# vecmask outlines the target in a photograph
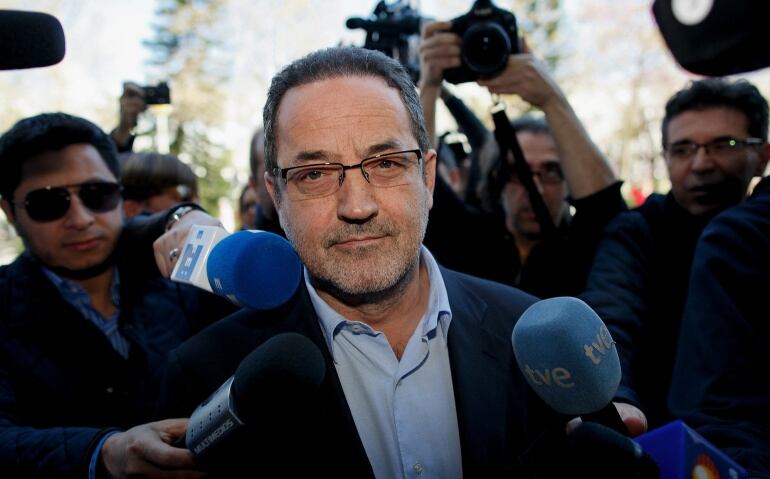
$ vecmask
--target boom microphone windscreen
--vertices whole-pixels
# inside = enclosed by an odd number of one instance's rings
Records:
[[[767,22],[770,17],[770,2],[763,0],[655,0],[653,7],[653,12],[659,28],[676,61],[685,69],[696,74],[711,76],[721,76],[750,71],[765,67],[770,65],[770,50],[765,35]]]
[[[46,13],[12,10],[0,10],[0,70],[22,69],[49,66],[59,63],[63,59],[65,52],[65,38],[61,24],[56,18]]]

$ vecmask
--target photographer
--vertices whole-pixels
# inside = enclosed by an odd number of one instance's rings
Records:
[[[514,122],[518,140],[556,229],[555,237],[545,239],[531,206],[526,191],[515,174],[497,175],[500,169],[497,157],[486,166],[486,192],[490,212],[483,214],[462,205],[441,185],[437,185],[434,216],[446,218],[447,225],[433,223],[434,230],[472,231],[441,250],[444,256],[436,255],[447,265],[470,273],[515,285],[529,292],[544,297],[580,293],[584,287],[587,271],[604,227],[609,220],[626,207],[620,194],[620,185],[603,155],[591,140],[561,90],[546,71],[542,62],[532,55],[522,40],[522,53],[511,54],[500,73],[491,78],[480,78],[476,81],[494,94],[515,94],[544,112],[547,124],[537,125],[537,121]],[[419,84],[421,100],[430,134],[435,138],[435,104],[447,71],[463,66],[461,37],[452,31],[451,22],[433,22],[424,27],[420,49],[421,75]],[[578,212],[573,219],[569,212],[570,203]],[[494,209],[504,213],[504,220],[494,215]],[[426,241],[440,236],[429,231]]]
[[[119,153],[132,151],[135,136],[133,132],[137,125],[139,114],[147,110],[147,104],[145,100],[145,94],[142,88],[137,84],[133,82],[125,82],[123,86],[123,91],[119,101],[120,107],[119,125],[109,133],[115,143]]]

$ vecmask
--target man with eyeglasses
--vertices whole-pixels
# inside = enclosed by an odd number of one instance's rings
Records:
[[[48,113],[20,120],[0,138],[0,206],[24,242],[25,250],[12,264],[0,267],[0,476],[18,478],[123,476],[130,471],[148,474],[169,474],[175,468],[187,472],[194,466],[191,453],[162,443],[161,436],[170,441],[183,433],[187,421],[178,419],[144,424],[153,418],[157,389],[166,353],[187,338],[198,323],[213,321],[223,304],[215,300],[210,306],[196,291],[176,287],[164,279],[147,276],[139,265],[147,262],[126,252],[125,241],[150,258],[151,245],[143,248],[123,234],[120,177],[116,148],[109,136],[88,120],[62,113]]]
[[[723,79],[706,79],[693,82],[669,99],[662,125],[663,154],[671,183],[671,191],[666,195],[652,194],[641,207],[619,216],[608,226],[592,267],[585,299],[607,324],[618,347],[623,368],[623,380],[619,393],[623,400],[642,407],[652,429],[673,419],[667,404],[683,309],[696,242],[709,220],[719,212],[743,201],[753,177],[763,175],[770,153],[767,142],[768,126],[768,104],[757,89],[744,79],[733,83]]]
[[[534,401],[511,352],[510,337],[514,322],[534,298],[509,287],[440,268],[422,241],[431,207],[437,155],[430,146],[417,93],[403,66],[379,52],[355,48],[319,50],[287,66],[273,78],[264,110],[266,169],[264,178],[282,225],[305,266],[304,283],[289,305],[266,312],[242,311],[204,330],[170,354],[163,401],[171,409],[167,414],[187,414],[234,372],[242,358],[275,334],[293,330],[308,337],[321,349],[326,365],[326,378],[315,396],[299,399],[302,405],[280,415],[286,426],[275,430],[255,425],[227,450],[227,459],[210,470],[224,477],[252,474],[295,477],[512,477],[524,451],[547,423],[542,402]]]
[[[478,193],[482,201],[482,211],[464,203],[438,178],[435,197],[436,202],[426,240],[442,264],[467,273],[516,286],[539,297],[575,295],[583,291],[593,255],[604,227],[616,214],[627,209],[620,192],[620,184],[602,153],[594,144],[562,91],[550,75],[542,61],[530,53],[525,41],[521,40],[522,52],[510,55],[505,69],[492,78],[480,78],[477,83],[493,94],[514,94],[544,113],[544,117],[524,116],[511,122],[526,162],[532,171],[534,184],[546,208],[548,219],[555,227],[553,234],[543,227],[534,212],[527,189],[515,172],[513,154],[501,160],[499,150],[492,140],[481,152],[481,182]],[[460,52],[461,37],[450,31],[451,23],[438,21],[427,24],[423,30],[420,51],[420,94],[429,132],[434,130],[436,105],[446,69],[459,66],[462,62]],[[576,213],[573,218],[569,206],[574,206]]]

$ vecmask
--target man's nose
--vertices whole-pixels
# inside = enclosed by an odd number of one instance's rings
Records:
[[[714,164],[712,155],[707,146],[701,144],[698,149],[695,153],[691,161],[691,170],[697,172],[709,171],[713,168]]]
[[[84,205],[78,195],[75,194],[71,194],[70,201],[70,206],[65,216],[65,226],[76,229],[85,229],[93,223],[95,218],[93,212]]]
[[[344,221],[360,223],[364,222],[373,217],[377,214],[379,207],[375,197],[375,187],[367,181],[360,169],[352,169],[346,172],[343,182],[336,194],[338,202],[338,206],[337,210],[339,218]]]

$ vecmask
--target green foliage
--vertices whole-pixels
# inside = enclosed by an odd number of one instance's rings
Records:
[[[154,25],[154,38],[144,43],[154,53],[150,63],[158,70],[158,78],[166,78],[170,80],[173,108],[168,120],[175,135],[171,138],[170,152],[188,162],[199,177],[199,190],[202,205],[213,215],[218,215],[218,198],[230,196],[230,184],[222,176],[222,172],[231,166],[231,157],[220,144],[211,139],[211,133],[222,123],[226,95],[224,89],[227,68],[218,38],[224,37],[218,22],[223,0],[159,0],[156,11],[157,21]]]

